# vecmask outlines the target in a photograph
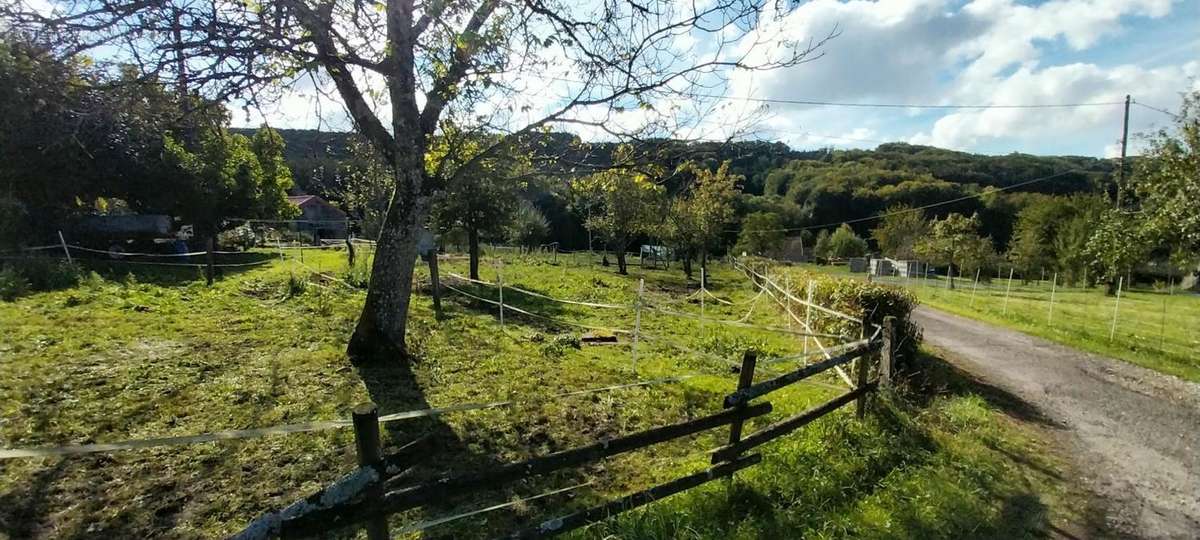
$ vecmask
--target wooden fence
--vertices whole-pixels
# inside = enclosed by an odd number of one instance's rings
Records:
[[[881,337],[850,343],[837,356],[755,383],[756,352],[746,352],[741,363],[737,388],[724,398],[721,410],[713,414],[477,472],[453,475],[384,492],[385,482],[402,472],[424,449],[419,441],[390,456],[381,455],[378,416],[373,403],[356,408],[354,422],[360,468],[340,482],[274,515],[259,519],[234,538],[263,538],[277,535],[286,538],[307,538],[350,526],[365,526],[369,540],[389,538],[387,516],[479,490],[490,489],[531,477],[582,465],[720,427],[729,426],[728,443],[711,451],[712,466],[702,471],[655,486],[606,503],[551,519],[508,534],[508,538],[543,538],[574,530],[737,472],[761,462],[761,454],[746,454],[752,449],[783,436],[854,401],[859,418],[865,414],[869,394],[890,386],[893,362],[895,317],[886,317]],[[771,403],[754,401],[780,389],[836,367],[853,363],[857,387],[827,402],[743,436],[744,421],[772,412]],[[872,363],[876,366],[874,378],[869,374]]]

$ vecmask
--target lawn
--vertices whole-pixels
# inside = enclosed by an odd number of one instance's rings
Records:
[[[361,253],[359,268],[349,269],[341,251],[291,251],[292,258],[224,274],[209,288],[195,271],[106,263],[76,286],[0,303],[0,447],[15,448],[106,442],[347,418],[354,404],[374,400],[383,414],[463,403],[514,400],[514,405],[385,424],[385,444],[394,448],[426,435],[436,444],[407,477],[411,480],[517,460],[712,412],[737,381],[729,368],[749,346],[770,358],[800,351],[803,345],[792,335],[665,315],[660,309],[697,314],[701,309],[681,271],[631,269],[631,276],[620,276],[588,256],[505,256],[505,264],[484,264],[481,278],[494,282],[503,273],[505,303],[549,318],[536,318],[509,311],[501,328],[495,307],[448,290],[441,321],[433,316],[426,272],[420,270],[410,329],[413,364],[353,367],[342,354],[365,293],[347,284],[361,280],[367,254]],[[915,398],[883,401],[864,422],[843,410],[764,450],[764,465],[576,534],[633,538],[823,537],[1040,536],[1049,527],[1088,521],[1061,478],[1065,467],[1040,434],[927,359],[941,383]],[[0,538],[215,538],[231,534],[265,511],[281,508],[325,485],[354,468],[353,439],[348,428],[249,439],[86,455],[0,461]],[[421,521],[585,483],[572,491],[431,528],[432,536],[477,537],[623,494],[702,468],[709,458],[702,450],[724,443],[720,430],[603,462],[393,517],[393,532]],[[712,294],[735,305],[706,301],[705,316],[782,326],[786,319],[735,270],[720,266],[712,270]],[[752,423],[759,426],[841,393],[839,381],[831,375],[772,394],[775,412]],[[637,361],[625,333],[617,345],[580,345],[581,325],[638,332]],[[449,276],[466,273],[466,261],[452,258],[440,265],[446,283],[481,298],[499,298],[496,287],[464,283]],[[507,287],[578,301],[632,306],[645,279],[642,311],[557,304]],[[684,375],[681,382],[566,396],[565,392]],[[790,366],[777,362],[759,375]]]
[[[1132,290],[1123,290],[1119,301],[1113,296],[1105,296],[1103,288],[1066,287],[1052,284],[1052,275],[1045,280],[1023,281],[1014,279],[1010,288],[1006,277],[974,283],[973,277],[955,280],[956,289],[948,289],[949,282],[943,277],[932,277],[928,280],[885,278],[884,282],[908,287],[924,304],[956,314],[1011,328],[1084,350],[1120,359],[1194,382],[1200,382],[1200,295],[1174,289],[1136,287]],[[849,274],[844,266],[828,267],[808,266],[812,269],[864,279],[866,274]]]

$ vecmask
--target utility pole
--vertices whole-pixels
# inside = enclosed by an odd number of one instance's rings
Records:
[[[1129,119],[1129,112],[1131,100],[1131,96],[1127,94],[1125,98],[1124,107],[1123,132],[1121,143],[1120,165],[1118,180],[1116,206],[1119,211],[1122,206],[1122,193],[1125,186],[1126,178],[1126,157]]]

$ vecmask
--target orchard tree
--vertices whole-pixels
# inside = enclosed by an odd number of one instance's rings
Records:
[[[746,216],[742,222],[742,227],[734,251],[740,253],[745,253],[753,255],[768,255],[775,252],[781,247],[784,240],[784,233],[782,221],[778,214],[766,212],[754,212]]]
[[[843,259],[853,257],[861,257],[866,255],[868,251],[868,247],[866,241],[862,238],[858,236],[848,224],[842,224],[829,238],[829,243],[828,250],[831,257]]]
[[[291,176],[275,170],[273,177],[268,175],[277,159],[282,161],[282,140],[277,147],[271,141],[280,136],[267,128],[260,129],[255,136],[264,155],[255,155],[255,146],[250,139],[221,128],[201,130],[195,145],[188,145],[170,134],[164,136],[164,160],[167,167],[164,172],[172,177],[175,203],[173,210],[177,216],[194,225],[197,233],[203,238],[214,238],[221,229],[225,218],[239,216],[291,218],[298,214],[300,210],[286,200],[286,190],[291,187]]]
[[[719,242],[725,229],[734,218],[734,203],[739,192],[739,185],[745,178],[729,172],[730,162],[725,160],[715,171],[702,168],[694,162],[689,161],[680,166],[677,171],[690,174],[693,180],[686,193],[674,198],[663,229],[665,235],[683,256],[684,270],[688,277],[692,275],[691,260],[694,255],[698,257],[706,275],[708,254]]]
[[[434,150],[431,155],[440,167],[468,167],[459,173],[450,175],[451,179],[435,199],[432,210],[433,222],[443,231],[459,226],[467,235],[470,279],[479,279],[480,235],[502,236],[519,206],[519,191],[525,187],[524,177],[529,167],[528,159],[511,149],[493,152],[489,157],[474,159],[483,149],[494,143],[495,137],[460,137],[453,135],[435,139]],[[452,133],[448,126],[443,126],[444,133]]]
[[[977,215],[967,217],[953,212],[940,220],[935,219],[932,223],[929,236],[917,244],[916,253],[934,264],[947,265],[950,289],[954,288],[954,266],[968,271],[980,268],[994,256],[991,240],[979,235],[979,220]]]
[[[1135,192],[1142,210],[1147,237],[1169,248],[1176,263],[1193,262],[1200,254],[1200,213],[1196,210],[1200,202],[1200,90],[1185,95],[1183,104],[1171,130],[1163,129],[1148,138],[1149,147],[1137,162],[1138,167],[1133,179]]]
[[[921,210],[903,205],[888,208],[878,227],[871,231],[871,235],[880,250],[885,256],[902,260],[912,259],[916,258],[915,249],[918,242],[925,237],[928,232],[928,225]]]
[[[531,252],[538,247],[549,233],[549,223],[541,211],[531,202],[524,200],[520,200],[515,209],[509,217],[505,226],[506,236],[508,240],[522,248],[527,252]]]
[[[671,136],[684,126],[695,127],[710,107],[692,89],[719,86],[733,69],[762,70],[793,66],[808,60],[835,33],[813,40],[780,40],[781,20],[791,8],[789,4],[756,0],[698,3],[601,1],[585,8],[567,0],[455,0],[424,2],[409,0],[268,0],[261,2],[160,0],[75,0],[46,12],[17,3],[0,9],[8,26],[54,39],[56,55],[67,56],[89,52],[136,66],[140,73],[175,80],[180,90],[253,107],[281,95],[297,80],[312,80],[324,89],[331,85],[360,135],[372,145],[392,170],[394,189],[380,237],[367,296],[347,352],[356,359],[394,359],[406,357],[405,335],[418,233],[427,221],[432,197],[471,166],[442,170],[429,158],[430,142],[446,121],[452,121],[466,136],[503,133],[493,148],[499,149],[510,139],[556,125],[577,126],[618,139]],[[473,159],[484,159],[494,151],[488,147]],[[701,39],[704,47],[684,45]]]
[[[599,202],[597,210],[585,223],[585,227],[602,238],[614,253],[618,264],[618,273],[627,275],[626,254],[627,248],[637,236],[654,231],[659,225],[665,201],[663,188],[645,174],[628,170],[611,169],[590,175],[574,182],[571,189],[587,193],[581,197]]]
[[[1087,243],[1086,251],[1091,267],[1098,273],[1097,278],[1106,283],[1106,294],[1114,295],[1123,277],[1131,273],[1135,266],[1144,261],[1154,247],[1147,237],[1146,230],[1138,220],[1139,217],[1117,209],[1110,209],[1101,216],[1099,223],[1092,224],[1092,233]],[[1123,284],[1128,287],[1128,283]]]

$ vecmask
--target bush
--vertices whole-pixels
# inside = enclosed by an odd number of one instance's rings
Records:
[[[916,297],[905,289],[853,279],[836,277],[826,274],[789,268],[791,292],[796,298],[805,298],[807,283],[811,280],[814,284],[814,303],[848,315],[865,319],[868,337],[874,332],[874,325],[881,325],[886,316],[895,316],[897,320],[897,367],[907,367],[916,357],[921,338],[920,328],[911,321],[911,313],[917,304]],[[857,324],[845,319],[813,310],[812,314],[813,330],[818,333],[834,334],[857,338],[862,330]],[[775,262],[761,259],[743,261],[752,268],[758,268],[765,262],[770,269]],[[778,275],[781,267],[776,266],[768,271],[772,275]],[[773,281],[781,286],[786,286],[784,282],[772,276]],[[802,308],[793,307],[793,312],[801,312]]]
[[[235,248],[239,250],[245,251],[255,247],[258,243],[258,239],[253,229],[248,225],[242,225],[218,234],[218,244],[224,248]]]
[[[0,300],[7,301],[12,301],[28,292],[30,285],[23,275],[10,265],[5,265],[0,271]]]

